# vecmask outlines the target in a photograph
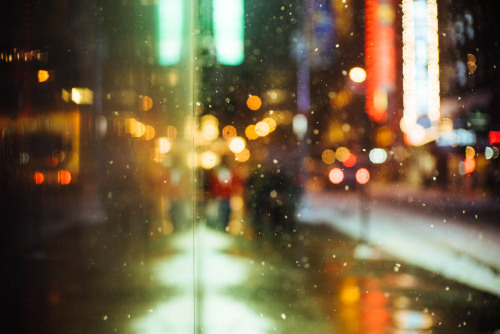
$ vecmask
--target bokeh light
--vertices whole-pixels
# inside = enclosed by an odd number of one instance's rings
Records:
[[[249,160],[250,156],[250,151],[246,148],[244,149],[240,153],[236,153],[235,156],[235,160],[239,162],[245,162]]]
[[[60,170],[57,175],[58,181],[59,184],[63,185],[67,185],[71,183],[71,181],[72,177],[70,172],[66,170]]]
[[[270,128],[268,124],[266,122],[260,121],[262,122],[258,122],[255,126],[255,132],[261,137],[267,136],[270,132]]]
[[[276,129],[277,125],[276,121],[273,118],[267,117],[268,118],[264,118],[263,121],[264,122],[268,124],[270,131],[271,132],[272,132]]]
[[[473,159],[475,156],[475,149],[473,147],[469,146],[467,146],[465,150],[465,155],[466,159]]]
[[[463,169],[466,174],[470,174],[474,172],[476,168],[476,159],[474,158],[466,158],[464,162],[463,163]]]
[[[144,138],[146,140],[150,140],[154,138],[155,136],[155,131],[154,127],[150,125],[146,125],[145,129]]]
[[[217,126],[215,124],[211,123],[206,123],[202,125],[202,138],[208,141],[212,141],[218,138],[219,134],[219,130]]]
[[[230,139],[229,144],[229,148],[231,151],[232,152],[236,154],[241,152],[245,149],[246,145],[245,140],[242,138],[238,136],[237,136]]]
[[[50,76],[48,71],[44,70],[39,70],[38,73],[38,82],[46,82],[49,78]]]
[[[43,183],[45,178],[44,177],[43,173],[39,172],[35,172],[34,175],[34,180],[36,185],[39,185]]]
[[[376,130],[375,137],[376,144],[382,147],[387,147],[393,144],[395,139],[395,136],[392,130],[387,126],[381,126]]]
[[[147,96],[142,96],[140,100],[140,107],[142,111],[146,111],[150,110],[153,106],[153,101],[151,97]]]
[[[381,148],[375,148],[370,151],[369,156],[370,161],[375,164],[380,164],[385,162],[387,158],[387,151]]]
[[[351,152],[347,160],[343,161],[344,166],[348,167],[352,167],[357,164],[357,159],[355,155]]]
[[[211,169],[215,167],[218,163],[218,158],[217,154],[211,151],[206,151],[202,153],[201,158],[201,164],[202,168],[207,169]]]
[[[329,173],[329,180],[334,184],[338,184],[342,182],[344,178],[344,174],[342,170],[340,168],[334,167],[336,168],[332,168]]]
[[[259,96],[253,95],[247,99],[247,105],[250,110],[257,110],[261,107],[262,103],[262,101]]]
[[[366,71],[363,69],[359,67],[355,67],[350,70],[349,75],[350,79],[355,82],[358,83],[364,82],[366,79]]]
[[[350,156],[350,150],[344,147],[338,147],[335,154],[336,159],[341,162],[345,162]]]
[[[164,137],[159,137],[161,138],[157,138],[156,142],[156,146],[159,153],[161,154],[165,154],[169,152],[171,148],[171,144],[169,140],[168,139]]]
[[[359,184],[365,184],[369,181],[370,177],[370,175],[369,171],[365,168],[361,168],[359,169],[358,169],[355,176],[356,180]]]
[[[494,154],[494,152],[492,148],[490,147],[486,147],[485,150],[485,158],[488,160],[492,158]]]
[[[174,126],[171,125],[167,126],[167,133],[166,135],[167,139],[171,141],[175,139],[177,135],[177,128]]]
[[[222,134],[223,138],[227,140],[231,138],[236,136],[237,135],[237,131],[235,127],[231,125],[226,125],[222,130]]]
[[[335,161],[335,153],[334,151],[330,149],[327,149],[322,152],[322,156],[321,157],[323,162],[328,165],[334,163]]]
[[[245,135],[246,135],[248,139],[253,140],[259,138],[259,136],[256,132],[256,126],[252,124],[252,125],[247,126],[245,130]]]

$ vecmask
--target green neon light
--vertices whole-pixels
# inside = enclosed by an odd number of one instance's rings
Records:
[[[181,58],[183,27],[183,0],[158,0],[158,39],[159,45],[158,50],[159,64],[162,66],[173,65],[179,62]]]
[[[238,65],[242,63],[244,59],[244,0],[213,0],[213,26],[217,59],[219,63],[226,65]]]

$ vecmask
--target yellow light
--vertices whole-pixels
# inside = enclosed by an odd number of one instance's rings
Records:
[[[470,146],[467,146],[465,150],[465,153],[466,159],[473,159],[475,157],[476,153],[474,148]]]
[[[270,131],[271,132],[272,132],[276,129],[277,125],[276,121],[273,118],[267,117],[268,118],[264,118],[263,121],[264,122],[268,124]]]
[[[215,167],[217,165],[218,161],[218,155],[211,151],[206,151],[202,153],[201,158],[201,164],[202,168],[207,169],[211,169]]]
[[[205,140],[212,141],[218,138],[219,134],[219,130],[217,126],[211,123],[207,123],[202,125],[202,135]]]
[[[219,121],[216,116],[209,114],[207,114],[202,117],[201,122],[203,124],[213,124],[217,126],[219,125]]]
[[[335,156],[338,161],[343,162],[347,161],[348,160],[350,156],[350,150],[344,147],[339,147],[336,151]]]
[[[232,152],[236,154],[241,152],[245,149],[246,145],[245,140],[242,138],[238,136],[236,136],[231,139],[229,143],[229,148],[231,151]]]
[[[257,110],[261,107],[262,103],[262,102],[259,96],[253,95],[254,96],[250,96],[247,100],[247,105],[249,109],[253,110]]]
[[[322,152],[322,161],[326,164],[331,164],[335,162],[335,153],[334,151],[330,149],[327,149]]]
[[[234,126],[230,125],[223,127],[222,134],[223,138],[227,140],[235,136],[236,136],[237,132],[236,128]]]
[[[125,133],[131,134],[133,137],[133,134],[137,126],[137,120],[134,118],[128,118],[126,119],[125,120]]]
[[[270,131],[270,129],[269,125],[265,122],[261,121],[262,122],[258,122],[255,126],[255,131],[259,136],[263,137],[268,135]]]
[[[150,125],[146,125],[145,129],[144,138],[144,139],[149,140],[153,139],[155,135],[155,131],[154,127]]]
[[[239,153],[236,153],[235,156],[235,160],[239,162],[247,162],[250,157],[250,152],[246,147],[244,150]]]
[[[169,152],[171,148],[171,144],[169,140],[168,139],[164,137],[159,137],[161,138],[157,138],[156,142],[156,146],[160,154],[165,154]]]
[[[79,104],[92,104],[93,102],[93,91],[87,88],[72,88],[71,95],[71,99],[74,103]]]
[[[259,136],[256,132],[256,126],[252,124],[252,125],[247,126],[247,127],[245,130],[245,135],[246,135],[248,139],[253,140],[258,138]]]
[[[351,69],[349,73],[349,76],[351,80],[357,83],[361,83],[365,81],[366,79],[366,72],[363,68],[357,67],[355,67]]]
[[[441,121],[439,128],[439,131],[442,132],[449,132],[453,130],[454,128],[453,124],[453,120],[450,118],[442,118]]]
[[[40,82],[44,82],[48,80],[50,75],[49,76],[49,72],[45,70],[39,70],[38,73],[38,81]]]
[[[136,137],[138,138],[143,136],[146,132],[146,125],[141,122],[137,121],[136,123],[135,121],[135,125],[132,129],[132,137]]]

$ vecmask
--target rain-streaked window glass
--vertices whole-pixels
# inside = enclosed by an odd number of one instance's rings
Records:
[[[500,333],[500,91],[500,27],[494,0],[66,0],[22,0],[4,5],[0,22],[0,154],[1,274],[5,282],[1,308],[6,327],[17,333],[347,333]]]

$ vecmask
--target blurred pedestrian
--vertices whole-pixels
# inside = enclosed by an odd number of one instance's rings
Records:
[[[230,201],[233,194],[239,193],[241,188],[241,183],[239,179],[232,169],[230,165],[227,157],[223,157],[220,164],[210,172],[208,181],[209,195],[217,201],[217,217],[220,225],[223,230],[227,232],[231,216],[231,210]]]

